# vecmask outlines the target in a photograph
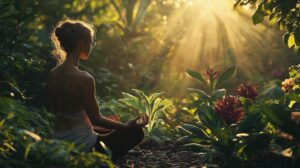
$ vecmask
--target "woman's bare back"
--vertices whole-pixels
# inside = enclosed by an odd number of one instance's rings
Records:
[[[70,116],[72,113],[76,113],[84,110],[82,98],[84,84],[87,78],[91,78],[91,75],[84,71],[80,70],[74,66],[66,65],[62,64],[57,66],[51,70],[47,84],[47,91],[50,101],[52,109],[55,114],[65,113],[69,113]],[[77,125],[79,123],[75,121],[67,118],[57,118],[55,131],[65,131]]]

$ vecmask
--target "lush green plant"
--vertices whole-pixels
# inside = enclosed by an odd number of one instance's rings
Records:
[[[79,152],[81,148],[73,146],[74,144],[62,141],[49,139],[43,139],[36,134],[30,131],[22,129],[14,129],[6,124],[5,120],[3,119],[0,126],[1,133],[0,135],[1,139],[0,144],[0,163],[1,167],[65,167],[113,167],[111,162],[109,158],[105,155],[97,152],[83,153]]]
[[[269,22],[273,23],[277,22],[281,30],[285,30],[286,32],[283,37],[283,39],[284,43],[288,45],[289,48],[294,48],[298,55],[300,54],[300,21],[299,23],[300,17],[300,1],[298,0],[258,0],[260,1],[254,0],[236,0],[235,5],[235,6],[240,5],[254,4],[257,7],[255,12],[252,18],[254,24],[262,23],[263,22],[265,17],[268,16]]]
[[[204,163],[213,163],[223,167],[242,167],[247,165],[258,166],[262,166],[259,160],[264,156],[272,158],[276,158],[276,161],[265,160],[264,165],[287,161],[288,165],[294,164],[289,159],[275,153],[280,153],[283,148],[276,140],[278,140],[274,126],[270,125],[266,117],[263,112],[266,107],[271,103],[279,102],[284,92],[278,87],[269,88],[259,94],[257,86],[249,83],[242,83],[238,89],[238,96],[231,96],[219,97],[219,99],[211,99],[211,94],[207,94],[206,99],[197,100],[196,112],[197,122],[189,124],[185,124],[178,128],[178,132],[185,136],[178,139],[193,149],[204,153]],[[189,74],[199,80],[201,77],[193,72],[189,71]],[[228,75],[227,79],[233,75]],[[203,95],[202,93],[199,97]]]
[[[20,129],[24,129],[35,132],[39,132],[39,134],[43,136],[47,136],[51,135],[53,129],[54,121],[54,115],[50,113],[44,108],[42,107],[38,109],[36,108],[29,108],[25,106],[24,105],[20,100],[15,100],[10,98],[4,97],[0,97],[0,118],[2,119],[6,118],[6,124],[12,127],[14,127]]]
[[[147,114],[149,118],[149,122],[147,126],[147,131],[151,137],[154,130],[161,121],[161,117],[166,109],[170,106],[171,106],[172,102],[169,100],[158,97],[162,95],[162,93],[155,93],[148,95],[146,95],[143,91],[135,89],[132,89],[134,93],[134,94],[127,93],[123,93],[124,97],[124,98],[120,99],[120,101],[128,106],[137,110],[139,114],[143,114],[143,113]]]
[[[222,88],[223,89],[219,89],[220,85],[227,80],[235,76],[237,67],[235,66],[229,68],[222,73],[221,73],[217,70],[213,68],[208,69],[205,74],[205,77],[199,73],[195,71],[188,69],[187,72],[188,74],[202,84],[206,90],[206,91],[194,88],[189,88],[189,90],[197,94],[197,99],[198,100],[194,101],[194,105],[198,104],[201,102],[205,102],[208,104],[212,105],[213,102],[218,99],[224,97],[226,93],[226,89]]]
[[[273,101],[269,103],[263,109],[267,117],[267,118],[271,123],[282,131],[287,133],[291,135],[296,142],[300,142],[300,133],[299,135],[300,127],[299,122],[298,113],[300,110],[299,102],[300,98],[299,99],[300,89],[300,81],[299,83],[300,75],[300,66],[298,65],[296,66],[291,66],[289,72],[290,78],[289,78],[282,82],[282,88],[281,94],[277,94],[277,100],[279,101]],[[277,92],[281,92],[278,89]]]
[[[80,152],[80,146],[76,146],[72,143],[52,139],[48,139],[52,133],[53,117],[50,113],[44,110],[40,111],[36,109],[32,110],[24,106],[18,101],[0,96],[0,166],[3,167],[100,167],[113,167],[109,158],[105,155],[97,152],[83,153]],[[42,137],[33,132],[37,132],[44,137]]]

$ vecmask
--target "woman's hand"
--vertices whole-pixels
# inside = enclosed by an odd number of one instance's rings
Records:
[[[148,120],[149,120],[147,115],[145,114],[139,116],[138,117],[127,122],[126,124],[129,128],[136,127],[143,127],[148,124]]]

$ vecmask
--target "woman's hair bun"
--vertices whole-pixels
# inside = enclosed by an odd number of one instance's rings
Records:
[[[63,21],[59,22],[52,33],[51,38],[52,42],[54,45],[55,49],[53,52],[54,55],[59,58],[60,63],[64,58],[62,59],[62,53],[64,52],[66,53],[71,52],[75,49],[76,45],[79,40],[92,41],[94,37],[94,33],[95,31],[93,26],[89,24],[82,21],[68,19]],[[61,56],[56,56],[56,55],[60,55]]]

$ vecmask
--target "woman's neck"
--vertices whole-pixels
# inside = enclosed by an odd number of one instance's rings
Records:
[[[79,63],[79,54],[73,53],[69,53],[71,54],[67,54],[66,59],[64,62],[64,64],[71,65],[76,66],[74,67],[78,67]]]

